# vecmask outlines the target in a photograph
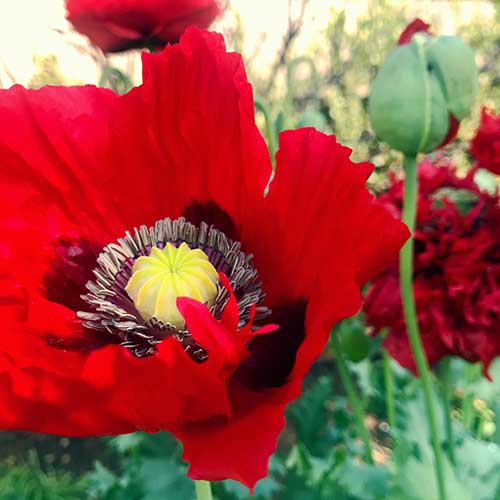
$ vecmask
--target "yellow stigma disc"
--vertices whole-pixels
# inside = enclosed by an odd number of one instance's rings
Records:
[[[163,249],[153,247],[149,256],[140,256],[133,265],[131,277],[125,289],[144,320],[155,317],[165,323],[169,323],[180,329],[184,328],[185,322],[176,305],[176,298],[181,297],[188,297],[207,304],[211,307],[218,293],[217,284],[219,280],[217,271],[209,261],[207,255],[200,249],[190,249],[187,244],[183,243],[177,248],[168,242]]]

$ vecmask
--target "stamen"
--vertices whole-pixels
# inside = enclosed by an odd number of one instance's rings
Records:
[[[97,260],[98,267],[94,270],[95,280],[87,283],[88,293],[81,298],[91,306],[92,312],[78,312],[84,326],[113,336],[110,342],[116,343],[116,339],[138,357],[153,355],[156,351],[156,345],[170,335],[180,341],[189,356],[198,363],[207,359],[207,353],[193,338],[185,328],[184,321],[175,304],[176,296],[187,296],[206,303],[215,318],[220,319],[229,298],[228,291],[218,283],[218,272],[224,273],[231,283],[238,305],[240,329],[249,321],[252,309],[256,306],[254,321],[256,325],[270,315],[271,311],[262,304],[264,297],[257,274],[251,263],[252,256],[241,252],[240,243],[232,241],[221,232],[204,222],[198,228],[181,217],[173,221],[169,218],[159,221],[151,227],[142,226],[105,247]]]

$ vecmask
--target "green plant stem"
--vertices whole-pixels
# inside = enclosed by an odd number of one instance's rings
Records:
[[[452,419],[453,397],[453,390],[451,378],[450,364],[451,360],[448,356],[442,362],[440,367],[442,387],[443,404],[447,441],[447,445],[448,455],[452,464],[455,464],[454,441]]]
[[[474,399],[474,395],[469,393],[464,396],[462,404],[463,420],[463,424],[467,429],[472,430],[473,426],[475,422],[475,412],[473,403]]]
[[[395,428],[395,410],[394,391],[393,376],[391,366],[391,360],[389,355],[386,349],[382,349],[383,361],[383,367],[385,387],[386,410],[389,425],[391,430]]]
[[[500,479],[495,493],[494,500],[500,500]]]
[[[358,434],[363,440],[365,447],[365,461],[370,464],[373,464],[370,435],[365,424],[365,418],[363,405],[360,397],[356,392],[354,384],[344,356],[342,345],[335,331],[334,331],[331,337],[333,346],[335,351],[337,366],[342,383],[346,391],[348,399],[354,415]]]
[[[210,482],[206,481],[200,481],[202,480],[198,481],[195,481],[195,485],[196,495],[197,500],[213,500],[213,498],[211,490]]]
[[[400,282],[402,302],[409,340],[423,388],[426,410],[430,431],[435,460],[435,470],[440,500],[446,500],[445,482],[443,465],[442,452],[437,429],[436,413],[434,408],[431,381],[431,375],[419,332],[413,292],[413,256],[414,240],[413,235],[415,227],[417,204],[417,194],[418,184],[417,179],[416,156],[409,157],[405,156],[404,163],[405,174],[404,189],[403,212],[402,217],[403,221],[409,228],[411,236],[400,252]]]
[[[262,113],[264,118],[265,134],[267,140],[269,152],[273,168],[273,174],[275,167],[275,156],[277,149],[277,138],[275,134],[269,111],[267,106],[262,100],[255,98],[254,103],[255,108]]]

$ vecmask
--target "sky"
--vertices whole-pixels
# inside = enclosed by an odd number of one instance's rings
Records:
[[[57,55],[61,70],[69,82],[96,83],[99,77],[95,61],[81,49],[88,46],[85,38],[73,32],[65,19],[64,0],[0,0],[0,84],[4,87],[9,87],[14,79],[17,83],[26,84],[34,72],[33,55]],[[270,64],[274,59],[282,38],[287,29],[289,0],[231,0],[232,5],[244,21],[245,39],[245,53],[251,54],[265,32],[265,40],[258,55],[258,63],[264,67]],[[325,28],[330,17],[329,13],[332,7],[345,7],[347,14],[347,29],[354,29],[356,17],[366,9],[366,0],[309,0],[301,36],[297,39],[295,47],[298,52],[307,47],[318,33]],[[439,32],[444,33],[453,31],[451,11],[457,3],[453,1],[441,1],[415,0],[408,4],[418,15],[421,11],[429,15],[433,9],[450,10],[450,15],[441,16],[445,21]],[[134,69],[136,75],[139,70],[138,53],[113,57],[113,64],[124,69]],[[476,9],[489,4],[481,0],[459,1],[464,16],[469,15],[470,9]],[[218,23],[228,22],[227,18]],[[214,29],[221,25],[215,23]]]

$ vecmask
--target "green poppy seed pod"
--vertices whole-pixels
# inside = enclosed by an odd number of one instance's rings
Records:
[[[373,129],[381,139],[407,155],[415,155],[420,152],[430,152],[447,143],[455,137],[459,123],[471,110],[477,93],[477,71],[472,50],[458,38],[449,36],[432,37],[427,32],[427,25],[419,20],[411,24],[400,37],[400,45],[391,51],[374,80],[368,106],[368,110]]]

